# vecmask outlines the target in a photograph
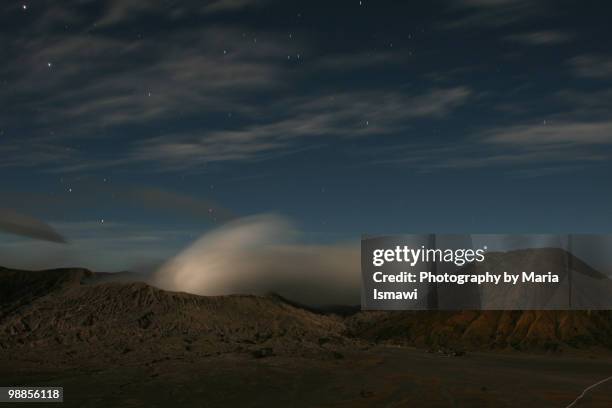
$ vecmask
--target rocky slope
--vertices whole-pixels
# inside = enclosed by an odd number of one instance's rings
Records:
[[[144,356],[181,356],[185,358],[231,352],[244,352],[259,357],[275,354],[307,355],[316,354],[333,356],[336,348],[351,341],[342,336],[344,326],[339,317],[319,315],[290,305],[279,298],[248,296],[204,297],[187,294],[163,291],[143,283],[89,283],[93,273],[79,269],[32,272],[4,270],[0,270],[0,285],[2,292],[0,307],[0,352],[12,352],[16,350],[34,356],[41,350],[48,350],[51,357],[75,359],[115,357],[120,354],[123,359],[139,359]]]
[[[410,345],[429,348],[448,347],[471,350],[501,350],[506,349],[540,351],[581,349],[592,347],[600,347],[612,349],[612,314],[608,311],[481,311],[435,312],[365,312],[354,315],[346,320],[347,334],[374,342]]]
[[[262,297],[241,295],[217,297],[206,297],[160,290],[144,283],[116,283],[95,279],[95,273],[81,269],[67,269],[31,272],[0,269],[0,353],[26,360],[82,364],[99,361],[120,361],[125,362],[171,358],[190,359],[227,353],[245,353],[254,357],[277,355],[341,359],[344,350],[354,350],[374,343],[397,344],[433,349],[444,347],[466,350],[520,350],[524,351],[569,350],[595,347],[612,349],[612,314],[608,312],[545,312],[523,311],[485,312],[468,311],[456,312],[359,312],[347,317],[310,311],[274,296]]]

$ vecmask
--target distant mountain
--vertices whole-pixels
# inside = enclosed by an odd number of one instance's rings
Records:
[[[467,311],[452,312],[421,311],[417,312],[408,311],[404,312],[361,312],[346,319],[347,335],[373,342],[409,345],[427,348],[450,347],[471,350],[561,350],[597,347],[612,349],[612,313],[608,311]]]
[[[612,309],[612,280],[606,275],[594,269],[587,263],[564,249],[556,248],[538,248],[488,253],[483,263],[471,263],[458,271],[458,273],[483,274],[487,271],[498,273],[506,272],[520,275],[524,271],[528,273],[545,274],[549,271],[559,276],[559,285],[519,283],[510,287],[506,285],[484,285],[478,288],[481,308],[491,310],[505,310],[515,307],[519,309]],[[452,298],[461,295],[455,286],[447,287],[448,303],[452,305]]]
[[[83,269],[61,269],[42,271],[22,271],[0,268],[0,352],[30,361],[82,365],[97,361],[145,361],[167,358],[191,359],[228,353],[247,353],[255,357],[277,355],[328,358],[340,358],[345,351],[379,343],[401,344],[426,348],[447,347],[475,350],[552,350],[595,347],[612,348],[612,312],[544,312],[522,311],[486,312],[469,311],[457,312],[359,312],[347,315],[322,311],[311,311],[273,295],[264,297],[244,295],[209,297],[160,290],[141,282],[106,282],[108,277]]]
[[[535,311],[527,309],[567,309],[571,305],[577,309],[612,308],[612,282],[609,277],[594,269],[584,261],[560,248],[539,248],[487,253],[485,262],[469,264],[457,270],[457,274],[483,274],[487,271],[518,273],[525,271],[535,271],[541,273],[552,271],[560,274],[560,286],[521,284],[509,288],[490,284],[481,286],[473,285],[458,289],[456,285],[436,285],[438,304],[441,309],[452,309],[463,302],[497,310],[479,311],[364,312],[353,315],[345,321],[348,335],[374,342],[385,342],[423,347],[453,347],[477,350],[505,349],[526,350],[554,350],[593,347],[599,346],[612,349],[612,311],[608,310],[546,310]],[[521,310],[516,311],[506,310],[511,305],[520,305]],[[468,295],[476,298],[466,300]]]

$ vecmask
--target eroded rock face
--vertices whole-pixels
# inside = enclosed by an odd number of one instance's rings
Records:
[[[329,353],[349,340],[342,336],[344,326],[341,318],[318,314],[293,306],[274,296],[262,297],[245,295],[209,297],[160,290],[144,283],[83,283],[92,272],[80,270],[33,272],[3,270],[0,275],[1,286],[23,296],[2,297],[0,309],[0,346],[4,350],[24,350],[28,352],[35,349],[48,348],[73,358],[113,358],[116,354],[140,356],[144,355],[215,355],[220,353],[237,352],[250,352],[270,347],[275,355]],[[322,347],[318,340],[325,337],[332,339]]]
[[[608,311],[479,311],[437,312],[366,312],[357,314],[346,320],[347,332],[354,336],[376,342],[387,342],[425,347],[438,346],[452,346],[475,350],[492,350],[508,349],[537,351],[597,347],[612,348],[612,314]]]
[[[335,359],[349,350],[356,350],[373,343],[410,345],[425,348],[450,347],[454,350],[494,350],[507,349],[535,351],[601,347],[612,349],[612,316],[611,312],[561,311],[361,312],[344,317],[331,313],[318,313],[291,304],[279,297],[242,295],[207,297],[161,290],[139,282],[123,283],[99,282],[92,278],[93,272],[81,269],[72,269],[32,272],[0,269],[0,353],[51,364],[58,362],[79,365],[110,361],[130,362],[164,358],[193,359],[228,353],[240,353],[257,358],[275,356],[299,356]]]

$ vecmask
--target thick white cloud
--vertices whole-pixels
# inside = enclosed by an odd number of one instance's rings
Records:
[[[153,283],[164,289],[210,296],[236,294],[262,294],[276,293],[293,301],[313,306],[336,305],[354,305],[359,303],[360,285],[359,245],[311,245],[295,243],[300,234],[287,219],[274,215],[259,215],[238,220],[206,234],[184,251],[161,267],[154,277]]]

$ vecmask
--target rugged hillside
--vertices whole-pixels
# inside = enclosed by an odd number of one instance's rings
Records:
[[[386,342],[432,348],[447,347],[466,349],[564,350],[593,347],[604,347],[612,350],[612,312],[608,310],[602,311],[527,311],[398,312],[380,312],[358,313],[345,321],[348,335],[374,342]],[[565,250],[553,248],[540,248],[488,253],[484,262],[470,264],[461,269],[459,273],[479,274],[488,271],[540,271],[553,270],[561,275],[561,282],[567,285],[569,271],[573,282],[571,300],[573,307],[584,309],[595,307],[602,309],[611,304],[612,282],[608,277]],[[521,305],[523,309],[528,309],[534,305],[558,305],[569,304],[569,290],[558,290],[544,286],[535,287],[525,284],[509,288],[495,285],[487,285],[474,292],[480,298],[474,303],[484,305],[491,309],[505,309],[509,305]],[[437,285],[437,293],[442,306],[452,307],[465,300],[465,292],[460,296],[455,285]]]
[[[556,350],[595,347],[603,347],[612,349],[612,313],[607,311],[485,311],[436,312],[361,312],[346,320],[347,332],[352,336],[371,341],[411,345],[430,348],[447,347],[475,350],[513,349],[518,350]]]
[[[258,357],[274,354],[326,355],[335,356],[335,349],[347,341],[341,334],[344,327],[340,318],[315,314],[292,306],[275,297],[238,296],[206,297],[163,291],[142,283],[90,283],[92,273],[85,270],[65,270],[32,272],[1,270],[0,285],[3,289],[0,319],[0,351],[37,354],[41,349],[50,351],[49,358],[97,359],[122,355],[122,359],[140,359],[144,354],[161,358],[168,356],[189,358],[200,355],[211,355],[229,352],[246,352]]]
[[[82,269],[68,269],[33,272],[0,269],[0,357],[18,358],[23,361],[83,365],[111,361],[124,363],[176,359],[192,360],[202,357],[228,353],[244,353],[255,358],[277,355],[340,359],[346,351],[358,349],[368,344],[387,343],[415,346],[425,349],[447,347],[465,350],[570,350],[578,348],[601,347],[612,349],[612,314],[608,312],[534,312],[530,311],[486,312],[359,312],[347,317],[326,313],[309,311],[278,297],[237,296],[206,297],[160,290],[143,283],[109,282],[105,279],[96,279],[96,274]]]
[[[29,305],[37,299],[51,293],[72,285],[78,285],[80,282],[88,277],[93,276],[92,272],[82,269],[59,269],[39,271],[25,271],[13,270],[0,267],[0,319],[17,308]]]

